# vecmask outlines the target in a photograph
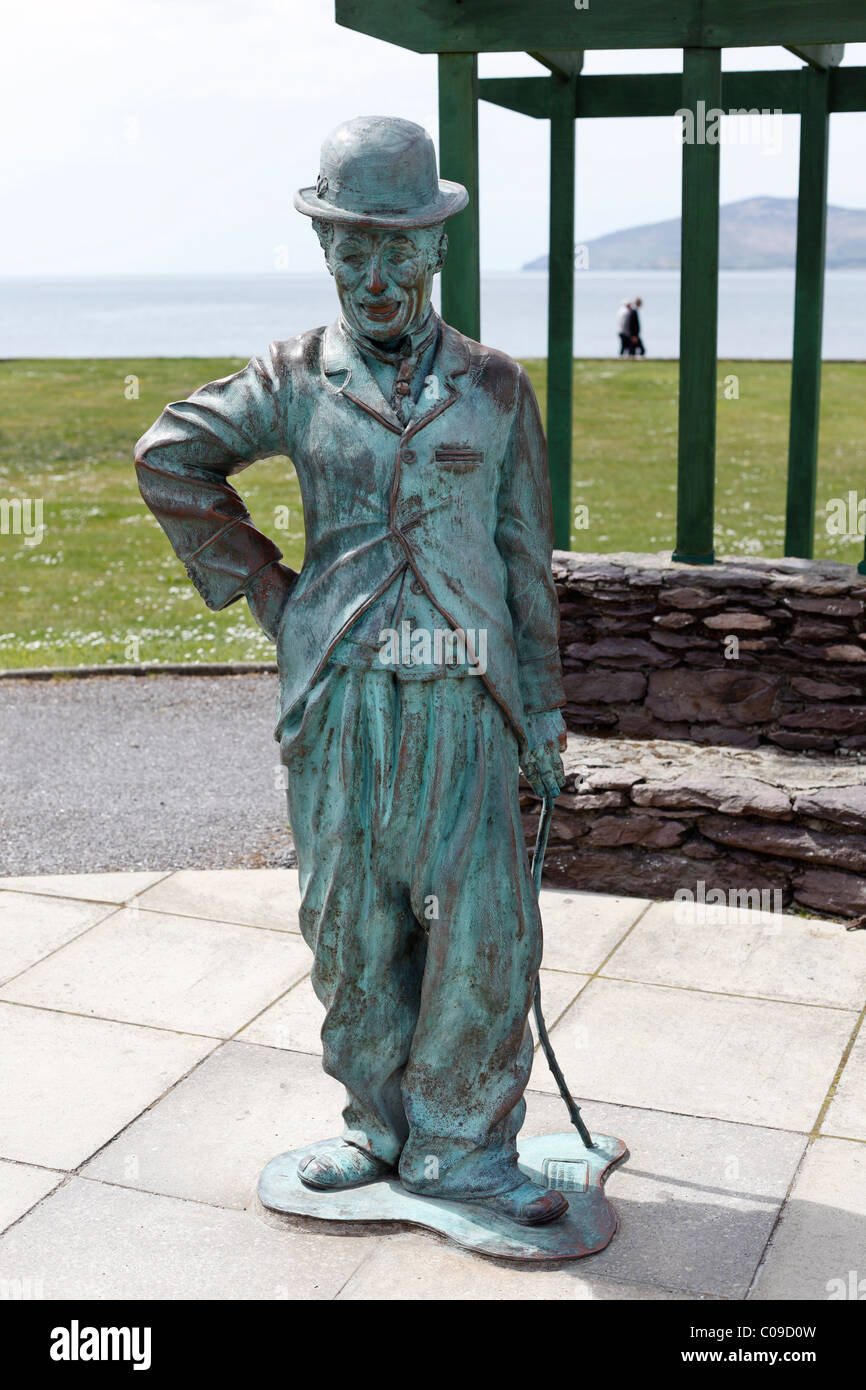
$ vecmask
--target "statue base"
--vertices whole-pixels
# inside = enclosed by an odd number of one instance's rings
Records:
[[[364,1186],[336,1192],[321,1192],[305,1187],[298,1176],[299,1163],[318,1146],[312,1145],[276,1156],[265,1166],[258,1183],[258,1199],[266,1211],[336,1223],[395,1223],[427,1229],[479,1254],[516,1261],[573,1260],[595,1253],[607,1247],[617,1229],[617,1218],[603,1188],[608,1174],[630,1156],[623,1140],[603,1135],[593,1135],[594,1149],[587,1149],[575,1130],[546,1136],[518,1139],[519,1169],[538,1184],[562,1191],[570,1203],[564,1216],[546,1226],[523,1227],[475,1203],[424,1197],[406,1191],[396,1177],[385,1177]]]

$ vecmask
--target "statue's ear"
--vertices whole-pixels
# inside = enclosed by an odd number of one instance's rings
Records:
[[[333,225],[323,219],[313,218],[312,224],[323,252],[328,270],[333,275],[330,253],[333,240]]]
[[[439,273],[442,269],[447,256],[448,248],[448,234],[443,231],[434,255],[434,273]]]

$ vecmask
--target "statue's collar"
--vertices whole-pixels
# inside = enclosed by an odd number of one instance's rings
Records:
[[[442,322],[429,303],[422,322],[393,345],[380,344],[353,330],[352,325],[341,315],[340,322],[341,333],[368,359],[373,359],[391,366],[396,370],[404,359],[412,357],[419,360],[438,338]]]
[[[342,323],[338,320],[325,329],[322,348],[322,368],[327,377],[342,372],[351,371],[360,353],[343,329]],[[439,320],[441,329],[438,348],[433,368],[444,376],[456,377],[466,372],[469,364],[469,353],[466,341],[456,330]]]
[[[345,373],[343,381],[332,383],[342,395],[350,399],[393,431],[403,434],[404,428],[384,398],[360,351],[344,331],[339,320],[325,329],[322,347],[322,371],[328,379]],[[408,427],[408,433],[414,433],[459,398],[460,390],[455,380],[467,371],[469,364],[469,347],[462,335],[445,323],[441,323],[439,342],[429,373],[443,384],[444,392],[431,394],[429,409],[417,406]]]

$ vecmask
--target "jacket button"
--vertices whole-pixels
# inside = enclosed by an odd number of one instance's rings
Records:
[[[417,457],[416,452],[411,449],[403,449],[400,455],[401,461],[407,464],[411,464],[415,462]]]
[[[416,578],[410,585],[410,591],[414,594],[419,595],[425,592],[423,584],[421,584]]]

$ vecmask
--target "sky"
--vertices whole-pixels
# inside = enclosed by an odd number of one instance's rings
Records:
[[[0,198],[0,276],[268,272],[281,267],[303,273],[321,268],[320,250],[307,220],[292,209],[293,189],[315,181],[321,139],[338,122],[360,114],[392,114],[419,121],[436,137],[436,60],[337,27],[329,0],[36,0],[6,9],[0,58]],[[581,243],[613,230],[680,215],[680,123],[672,119],[581,121],[577,139],[576,238]],[[481,103],[480,128],[482,269],[513,271],[547,249],[548,124]],[[722,153],[722,202],[760,195],[796,197],[798,119],[785,116],[777,132],[760,144],[724,146]],[[834,116],[831,123],[830,202],[866,209],[866,113]],[[584,72],[679,71],[679,50],[590,52]],[[724,51],[725,68],[798,67],[800,61],[780,48]],[[481,55],[481,76],[538,75],[545,71],[524,53]],[[866,64],[865,44],[848,46],[844,64]]]

